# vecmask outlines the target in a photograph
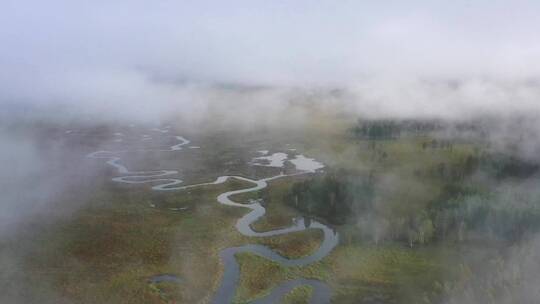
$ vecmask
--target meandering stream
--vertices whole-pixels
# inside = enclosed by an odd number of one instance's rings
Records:
[[[267,187],[269,181],[290,176],[312,173],[324,166],[299,154],[290,162],[297,166],[298,173],[290,174],[282,174],[257,180],[239,176],[221,176],[212,182],[184,185],[181,179],[170,177],[179,173],[175,170],[137,171],[129,171],[126,166],[121,164],[121,154],[129,151],[123,151],[98,151],[88,154],[87,157],[97,159],[105,159],[107,164],[115,168],[121,176],[112,178],[114,182],[133,184],[153,183],[152,189],[158,191],[166,191],[181,190],[208,185],[214,185],[223,183],[230,179],[235,179],[252,183],[253,187],[225,192],[220,194],[216,200],[221,204],[234,207],[247,208],[249,212],[236,221],[236,228],[241,234],[251,237],[267,237],[281,235],[309,229],[319,229],[323,231],[324,237],[323,241],[318,249],[310,255],[296,259],[291,259],[281,256],[271,249],[262,245],[250,244],[238,247],[231,247],[221,250],[219,255],[225,270],[220,285],[212,299],[212,304],[227,304],[233,302],[240,275],[240,270],[235,255],[242,252],[247,252],[258,255],[286,267],[308,265],[318,261],[327,256],[338,243],[339,237],[331,228],[313,219],[308,226],[302,218],[295,218],[291,226],[279,229],[262,232],[254,231],[250,226],[265,214],[266,210],[259,202],[241,203],[233,201],[230,197],[237,194],[257,191]],[[330,303],[331,290],[324,282],[310,279],[297,279],[286,281],[278,285],[267,295],[252,302],[258,304],[279,302],[286,294],[296,287],[306,285],[313,287],[313,291],[309,303],[316,304]],[[162,152],[182,150],[190,141],[180,136],[173,136],[179,142],[167,149],[145,150]],[[159,275],[152,279],[151,282],[170,281],[179,281],[174,275]],[[275,153],[280,165],[287,159],[281,153]],[[271,166],[276,166],[271,157],[258,158],[269,160]],[[168,129],[156,129],[157,132],[167,133]]]

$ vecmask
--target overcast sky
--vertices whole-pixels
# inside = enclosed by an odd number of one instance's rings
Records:
[[[176,95],[175,86],[181,82],[225,83],[285,86],[297,85],[362,86],[366,80],[374,77],[386,79],[495,79],[509,82],[536,79],[540,72],[540,1],[459,0],[367,1],[255,1],[145,1],[3,0],[0,11],[0,101],[5,102],[45,102],[57,101],[106,103],[116,100],[164,99]]]

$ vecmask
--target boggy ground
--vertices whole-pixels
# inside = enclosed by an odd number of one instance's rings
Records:
[[[31,225],[16,237],[0,245],[4,254],[18,255],[21,270],[16,279],[3,284],[7,293],[17,294],[29,303],[207,303],[220,282],[222,268],[217,255],[222,248],[253,243],[265,244],[287,257],[295,258],[308,255],[319,247],[322,237],[320,231],[309,230],[271,238],[247,238],[237,233],[234,224],[247,210],[219,205],[216,201],[218,193],[252,186],[233,179],[224,184],[207,186],[189,190],[158,193],[151,191],[148,185],[123,185],[110,182],[111,172],[104,168],[107,173],[97,178],[101,183],[89,185],[96,190],[76,199],[85,201],[84,207],[50,226]],[[375,245],[356,241],[348,236],[355,227],[347,225],[337,228],[343,240],[330,255],[321,261],[302,268],[287,268],[252,254],[244,253],[237,256],[242,271],[235,301],[241,304],[262,296],[284,280],[300,277],[320,279],[329,283],[334,291],[333,303],[418,303],[428,294],[435,292],[437,283],[451,270],[447,262],[452,250],[442,252],[437,248],[410,248],[402,244]],[[288,138],[279,145],[272,134],[267,134],[275,151],[293,147],[311,157],[316,157],[334,168],[353,166],[362,169],[371,166],[393,169],[404,162],[408,166],[396,173],[405,176],[426,168],[445,157],[444,152],[419,155],[418,143],[405,140],[382,143],[378,148],[388,151],[388,158],[383,162],[374,161],[374,154],[347,139],[342,129],[334,135],[304,134],[297,136],[304,140],[287,146],[295,138]],[[255,153],[238,156],[235,151],[255,151],[266,147],[270,141],[246,139],[238,143],[238,138],[222,147],[215,141],[226,142],[224,137],[208,136],[195,143],[201,147],[183,155],[185,163],[196,157],[201,168],[190,167],[184,174],[186,184],[214,180],[216,176],[227,174],[244,174],[251,177],[270,176],[280,173],[279,169],[265,168],[249,169],[242,163]],[[289,225],[292,218],[301,214],[284,204],[284,197],[295,179],[306,178],[301,176],[281,179],[271,182],[268,188],[255,193],[233,196],[233,200],[240,202],[253,198],[264,198],[267,215],[253,225],[254,230],[262,231]],[[386,199],[402,203],[421,203],[437,193],[438,185],[434,182],[424,186],[428,191],[421,196],[408,193],[405,197],[399,188]],[[306,303],[311,291],[305,286],[293,290],[284,300],[290,303]],[[149,284],[147,279],[156,274],[175,274],[181,279],[180,283]],[[155,163],[161,167],[175,160],[171,158]],[[467,152],[473,148],[464,145],[455,149]],[[106,167],[101,160],[90,165]],[[134,167],[140,159],[134,159],[128,162]],[[179,211],[172,211],[167,208],[186,208]],[[211,148],[205,148],[205,143],[211,143]]]

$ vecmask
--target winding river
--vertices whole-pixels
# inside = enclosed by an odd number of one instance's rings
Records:
[[[114,167],[121,176],[112,178],[114,182],[133,184],[153,183],[152,189],[158,191],[168,191],[181,190],[203,186],[221,184],[230,179],[235,179],[251,183],[253,187],[225,192],[220,194],[216,200],[221,204],[229,206],[249,209],[249,212],[236,221],[236,228],[241,234],[251,237],[265,237],[276,236],[309,229],[321,229],[324,235],[323,241],[318,249],[310,255],[296,259],[289,259],[278,254],[266,246],[254,244],[250,244],[238,247],[231,247],[221,250],[219,255],[225,270],[220,285],[211,301],[214,304],[227,304],[233,301],[240,275],[240,270],[235,255],[242,252],[247,252],[258,255],[287,267],[308,265],[318,261],[327,256],[338,243],[339,237],[331,228],[313,219],[308,225],[303,218],[295,218],[291,226],[279,229],[262,232],[254,231],[250,226],[265,214],[266,210],[259,202],[239,203],[229,199],[233,195],[261,190],[267,187],[269,181],[296,175],[312,173],[317,169],[322,168],[322,164],[315,162],[309,166],[309,159],[301,155],[290,161],[297,166],[299,172],[291,174],[282,174],[257,180],[239,176],[220,176],[215,181],[199,184],[183,185],[183,180],[171,177],[179,173],[175,170],[137,171],[129,171],[126,166],[121,164],[121,154],[129,151],[123,151],[98,151],[88,154],[87,157],[97,159],[104,159],[108,165]],[[330,303],[332,291],[324,282],[311,279],[296,279],[286,281],[277,286],[267,295],[252,302],[257,304],[278,303],[289,292],[296,287],[308,285],[312,287],[313,291],[309,303],[314,304]],[[173,136],[178,142],[167,149],[145,150],[162,152],[182,150],[190,141],[180,136]],[[153,283],[164,281],[179,282],[178,278],[173,275],[158,275],[151,279]],[[156,128],[156,132],[167,133],[168,129],[160,130]],[[276,154],[283,163],[283,155]]]

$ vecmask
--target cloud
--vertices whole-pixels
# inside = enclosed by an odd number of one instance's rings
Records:
[[[404,3],[305,1],[236,1],[224,3],[212,1],[113,1],[18,1],[8,0],[0,14],[0,103],[63,103],[101,107],[115,105],[119,108],[134,104],[144,112],[157,111],[164,101],[178,100],[184,91],[179,92],[181,85],[225,83],[272,86],[307,86],[370,87],[360,95],[378,94],[382,102],[396,103],[396,96],[401,95],[400,108],[429,108],[421,111],[444,111],[456,104],[474,109],[476,105],[486,106],[486,94],[499,94],[492,103],[516,106],[514,96],[504,90],[506,83],[536,79],[540,71],[540,44],[536,36],[540,21],[535,17],[540,5],[533,1],[518,1],[510,3],[502,1],[416,1]],[[441,86],[417,86],[422,79],[473,80],[448,96]],[[473,79],[495,79],[488,83]],[[529,108],[531,101],[525,100],[525,107]]]

